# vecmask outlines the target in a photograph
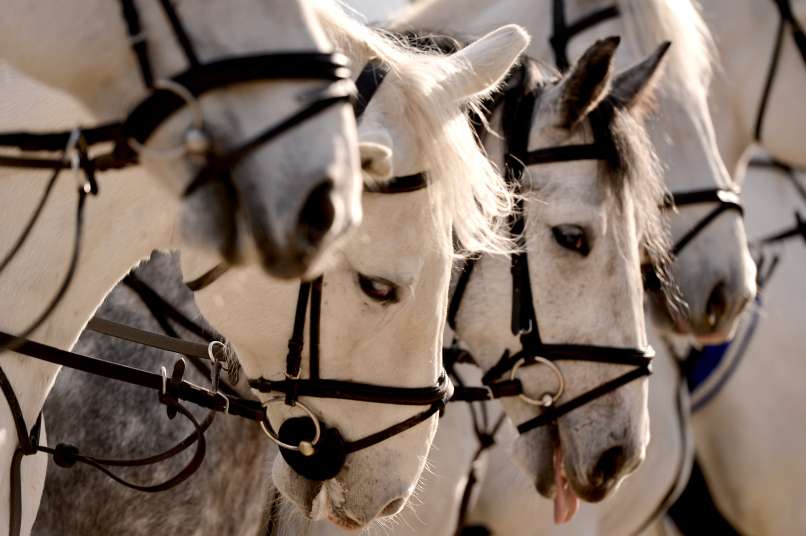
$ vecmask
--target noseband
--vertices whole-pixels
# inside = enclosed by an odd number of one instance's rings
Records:
[[[267,407],[278,403],[300,410],[305,416],[286,419],[276,431],[266,416],[260,424],[268,437],[280,447],[280,453],[292,469],[305,478],[321,481],[335,477],[345,464],[347,455],[372,446],[401,433],[425,421],[442,409],[453,393],[453,385],[443,369],[434,385],[416,389],[321,378],[319,372],[321,311],[323,275],[311,281],[301,283],[298,293],[292,335],[288,342],[285,379],[272,380],[264,378],[250,379],[249,384],[254,390],[271,395],[262,403]],[[311,409],[298,399],[302,397],[349,400],[380,404],[428,407],[424,410],[400,422],[356,440],[347,441],[337,428],[329,426]],[[357,80],[358,96],[355,105],[356,118],[360,118],[388,72],[380,63],[373,61],[366,66]],[[384,185],[370,188],[367,192],[389,194],[413,192],[428,186],[424,172],[395,178]],[[226,265],[219,265],[197,279],[186,283],[191,290],[198,291],[211,284],[227,270]],[[302,378],[304,339],[306,316],[311,320],[308,329],[309,350],[307,378]]]
[[[544,408],[540,415],[518,425],[518,432],[523,433],[551,423],[569,412],[651,372],[650,364],[654,351],[649,347],[641,349],[590,345],[544,343],[541,338],[535,310],[524,237],[525,221],[523,198],[519,198],[514,214],[510,220],[510,233],[517,238],[520,251],[511,255],[512,296],[511,333],[519,337],[521,349],[511,354],[507,349],[496,364],[485,373],[482,379],[483,387],[457,388],[454,400],[472,401],[517,396],[527,403]],[[507,180],[520,188],[524,170],[527,165],[588,160],[611,160],[615,149],[607,141],[606,127],[595,109],[590,117],[594,138],[594,143],[545,148],[530,152],[527,145],[539,94],[537,89],[525,89],[533,86],[532,66],[526,60],[519,69],[520,80],[508,90],[504,98],[504,138],[507,144]],[[556,404],[564,391],[565,381],[561,370],[555,363],[559,361],[581,361],[632,366],[634,369],[561,404]],[[545,393],[538,399],[527,397],[517,374],[519,368],[540,365],[549,369],[557,379],[558,387],[554,393]],[[469,258],[460,276],[449,305],[448,323],[454,330],[462,298],[477,261]],[[445,361],[449,363],[469,357],[455,346],[445,351]]]

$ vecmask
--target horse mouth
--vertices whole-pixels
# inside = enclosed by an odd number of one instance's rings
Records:
[[[324,482],[311,506],[311,519],[320,519],[324,518],[340,529],[352,532],[362,531],[368,523],[359,519],[345,508],[344,505],[336,504],[333,497],[341,495],[339,491],[333,492],[329,491],[328,483],[332,485],[333,481]],[[336,481],[335,485],[339,485]]]
[[[571,521],[579,508],[580,499],[575,489],[574,483],[568,476],[565,465],[565,459],[556,424],[552,424],[550,428],[552,455],[543,457],[537,472],[535,486],[537,490],[543,497],[554,500],[554,522],[558,525],[567,523]]]

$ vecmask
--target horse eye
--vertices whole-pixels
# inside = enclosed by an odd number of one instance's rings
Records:
[[[376,301],[383,303],[395,303],[399,300],[398,295],[398,286],[387,280],[380,278],[369,277],[359,273],[358,276],[358,282],[361,289],[367,296]]]
[[[580,254],[584,257],[590,253],[590,246],[584,229],[576,225],[566,224],[552,227],[552,232],[554,240],[562,247]]]

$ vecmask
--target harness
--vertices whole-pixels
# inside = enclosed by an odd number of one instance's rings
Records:
[[[292,334],[288,342],[285,378],[280,380],[261,378],[249,379],[249,385],[257,391],[271,395],[262,404],[267,407],[274,404],[281,404],[301,410],[305,416],[289,418],[276,431],[267,419],[260,422],[265,434],[280,447],[280,453],[292,469],[302,476],[311,480],[322,481],[335,477],[342,468],[349,454],[368,448],[418,425],[443,409],[453,392],[453,386],[446,373],[442,372],[434,385],[415,388],[407,388],[322,378],[319,374],[321,310],[323,275],[311,281],[301,283],[298,292]],[[410,406],[425,406],[425,409],[402,421],[356,440],[346,441],[337,428],[327,425],[299,397],[351,400],[371,403]],[[363,70],[356,83],[360,93],[355,108],[357,119],[361,116],[386,75],[386,70],[379,62],[373,61]],[[411,176],[397,177],[385,185],[368,191],[375,193],[391,194],[412,192],[427,187],[426,174],[419,173]],[[204,289],[227,271],[227,265],[218,265],[197,279],[186,283],[193,291]],[[308,334],[310,346],[307,367],[308,378],[302,378],[304,339],[307,317],[309,317]]]

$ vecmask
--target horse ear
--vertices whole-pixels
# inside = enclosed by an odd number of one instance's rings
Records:
[[[609,83],[612,76],[614,54],[620,42],[620,37],[615,36],[594,42],[564,77],[555,90],[557,100],[555,126],[570,129],[587,116],[606,96]]]
[[[451,102],[465,102],[474,97],[482,97],[496,89],[525,49],[530,40],[528,34],[518,25],[506,25],[482,37],[448,57],[450,64],[449,73],[443,81],[441,85]]]
[[[618,107],[631,109],[645,101],[652,92],[660,75],[659,67],[672,42],[667,41],[662,44],[649,56],[645,60],[621,73],[614,80],[611,94]]]
[[[382,131],[375,131],[365,134],[362,133],[358,146],[360,159],[362,170],[370,184],[388,180],[392,176],[393,168],[392,157],[393,153],[391,148],[392,144],[391,139],[387,133]]]

